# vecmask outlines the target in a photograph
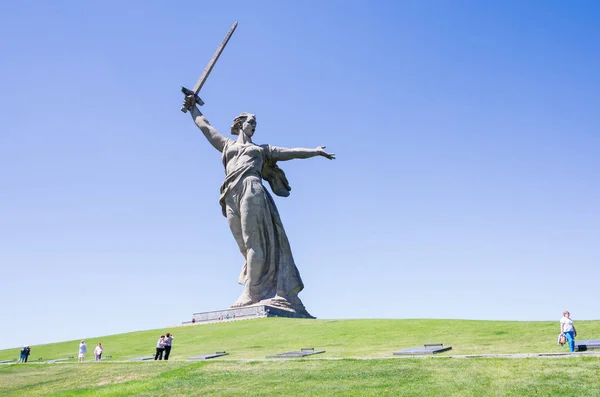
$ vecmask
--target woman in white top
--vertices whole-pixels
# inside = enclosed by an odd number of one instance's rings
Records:
[[[561,333],[565,335],[571,352],[574,352],[575,348],[575,338],[577,334],[576,330],[573,324],[573,320],[570,317],[570,312],[566,310],[563,312],[563,316],[560,321]]]

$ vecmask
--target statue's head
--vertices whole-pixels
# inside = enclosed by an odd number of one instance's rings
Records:
[[[242,132],[249,137],[252,137],[255,131],[257,122],[256,121],[256,115],[244,112],[243,112],[233,120],[233,124],[231,127],[231,133],[234,135],[238,135]]]

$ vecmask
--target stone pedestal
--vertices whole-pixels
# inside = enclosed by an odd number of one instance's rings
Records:
[[[307,318],[315,319],[316,318],[306,312],[300,313],[278,307],[262,304],[258,304],[248,306],[205,312],[194,313],[192,317],[192,321],[187,321],[183,323],[187,325],[192,324],[233,320],[267,317]]]

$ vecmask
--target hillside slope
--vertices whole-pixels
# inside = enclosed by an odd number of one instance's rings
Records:
[[[104,344],[105,356],[111,356],[111,360],[122,360],[153,354],[156,341],[162,333],[171,332],[175,335],[172,354],[172,360],[182,360],[192,356],[219,351],[229,351],[228,359],[261,359],[268,355],[308,347],[327,350],[322,358],[377,358],[390,357],[393,352],[405,348],[420,346],[426,343],[442,343],[453,347],[446,355],[557,352],[565,352],[566,348],[555,345],[559,329],[558,322],[479,321],[475,320],[419,320],[373,319],[345,320],[318,320],[271,318],[257,319],[143,331],[86,339],[90,353],[97,342]],[[32,347],[31,361],[41,358],[45,360],[76,356],[79,340]],[[600,321],[577,321],[578,339],[600,339]],[[19,347],[0,351],[0,360],[18,358]]]

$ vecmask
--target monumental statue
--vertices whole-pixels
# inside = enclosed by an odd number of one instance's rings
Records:
[[[255,114],[242,113],[233,120],[231,134],[238,138],[232,139],[220,134],[208,121],[195,105],[203,105],[197,94],[238,23],[234,24],[193,90],[181,88],[185,95],[182,111],[189,111],[194,122],[211,145],[220,152],[226,176],[220,188],[220,203],[223,214],[227,219],[231,231],[244,258],[244,262],[238,282],[243,285],[243,292],[231,307],[240,307],[258,304],[268,305],[293,312],[300,317],[311,317],[297,295],[304,286],[293,258],[289,242],[273,198],[263,184],[263,179],[267,181],[275,194],[284,197],[289,196],[291,188],[283,171],[276,162],[297,159],[303,159],[321,156],[331,160],[335,158],[334,154],[325,151],[325,145],[313,149],[303,148],[288,148],[254,144],[253,139],[257,124]]]

